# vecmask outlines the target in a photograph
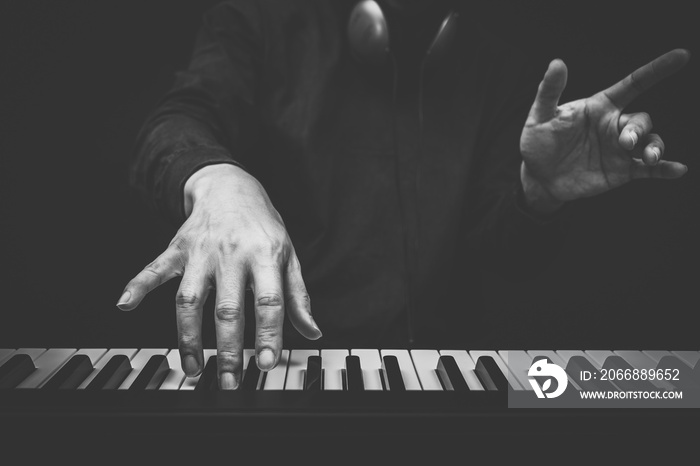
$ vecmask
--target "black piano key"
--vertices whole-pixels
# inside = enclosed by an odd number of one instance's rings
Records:
[[[385,381],[387,385],[386,389],[394,391],[405,391],[406,389],[401,372],[397,357],[389,355],[382,358]]]
[[[649,391],[654,391],[658,389],[653,383],[648,380],[644,380],[640,379],[636,380],[625,380],[624,376],[620,378],[616,377],[612,382],[622,391],[636,391],[640,390]],[[620,356],[614,355],[606,358],[603,364],[602,369],[609,371],[616,371],[621,368],[623,375],[626,372],[631,374],[635,369],[623,358]]]
[[[482,385],[486,390],[493,391],[500,391],[507,390],[509,385],[507,378],[502,372],[494,359],[490,356],[480,356],[477,360],[475,367],[475,372]]]
[[[257,365],[255,356],[251,356],[248,363],[240,388],[244,391],[253,391],[257,390],[262,372]]]
[[[314,391],[322,389],[322,361],[320,356],[309,356],[307,360],[307,368],[305,378],[304,389]]]
[[[468,391],[470,390],[453,356],[444,355],[439,357],[437,370],[439,375],[446,390],[461,391]]]
[[[83,354],[81,355],[75,355],[65,364],[42,386],[42,389],[50,390],[63,389],[77,389],[80,385],[92,372],[94,368],[88,355]]]
[[[617,387],[607,380],[600,380],[600,374],[597,368],[584,356],[572,356],[568,362],[565,370],[567,374],[582,390],[589,391],[618,391]],[[585,380],[585,376],[582,376],[582,372],[590,375],[590,380]]]
[[[217,363],[217,356],[210,356],[194,389],[200,391],[205,391],[218,390],[218,379],[217,374],[218,370]]]
[[[348,391],[361,391],[365,390],[362,370],[359,356],[354,355],[350,355],[345,357],[345,364],[346,368],[345,372],[346,376],[346,386]]]
[[[157,390],[159,387],[170,370],[169,364],[166,355],[153,355],[143,368],[132,384],[128,389],[133,391],[144,390]]]
[[[125,355],[114,355],[99,372],[91,382],[86,386],[86,390],[117,389],[123,382],[132,370],[131,363],[129,357]]]
[[[7,389],[14,388],[18,385],[36,369],[32,359],[28,354],[20,354],[13,356],[0,367],[0,389]]]

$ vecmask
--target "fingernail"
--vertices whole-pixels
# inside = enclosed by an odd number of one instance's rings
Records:
[[[131,293],[127,289],[120,298],[117,304],[118,307],[128,304],[129,301],[131,297]]]
[[[199,366],[195,357],[190,355],[185,357],[183,364],[183,369],[186,375],[191,377],[196,376],[199,372]]]
[[[318,335],[317,338],[317,339],[322,337],[323,335],[320,329],[316,323],[314,322],[316,321],[312,321],[313,327],[316,331]]]
[[[633,144],[633,146],[637,144],[638,138],[635,132],[631,131],[630,130],[629,134]]]
[[[257,363],[259,368],[264,371],[272,369],[274,365],[275,359],[274,353],[268,349],[264,349],[258,354]]]
[[[220,375],[220,383],[221,389],[228,390],[234,390],[238,388],[238,383],[234,374],[230,372],[225,372]]]
[[[653,163],[656,164],[660,159],[660,153],[659,149],[654,147],[653,149],[652,147],[653,159]]]

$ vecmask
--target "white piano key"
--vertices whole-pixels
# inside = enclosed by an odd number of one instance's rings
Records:
[[[563,368],[566,369],[566,364],[567,366],[571,357],[578,356],[586,358],[593,366],[599,369],[600,367],[592,358],[586,355],[584,351],[580,350],[559,350],[555,351],[555,352],[561,359],[565,365]]]
[[[672,356],[676,357],[670,351],[662,350],[645,350],[642,352],[646,355],[656,363],[658,364],[659,361],[664,357],[668,356]]]
[[[531,359],[531,362],[534,358],[543,356],[548,358],[552,363],[556,364],[564,370],[566,371],[566,366],[568,362],[568,358],[566,361],[559,355],[555,351],[549,350],[528,350],[527,352]],[[580,390],[578,383],[571,377],[567,375],[568,382],[576,389]],[[528,384],[529,385],[528,389],[532,389],[532,386]]]
[[[504,362],[507,361],[508,372],[506,373],[509,383],[518,390],[523,389],[528,390],[532,390],[527,373],[532,363],[532,357],[529,356],[526,351],[520,350],[503,350],[498,352],[499,355]]]
[[[598,368],[602,368],[607,358],[614,355],[613,351],[607,350],[586,350],[585,353],[588,357],[594,361]]]
[[[93,366],[94,367],[101,358],[109,351],[105,348],[81,348],[71,357],[79,355],[84,355],[88,356]]]
[[[398,349],[383,349],[379,351],[383,359],[386,356],[395,356],[397,359],[406,390],[420,390],[422,389],[418,375],[415,370],[412,359],[408,350]]]
[[[466,350],[440,350],[440,355],[448,356],[452,356],[457,364],[470,390],[474,390],[483,391],[484,389],[474,371],[475,367],[475,363],[474,362]]]
[[[37,369],[34,371],[17,386],[17,388],[40,388],[46,380],[68,360],[77,350],[75,349],[51,348],[33,361]]]
[[[99,372],[109,361],[113,356],[120,355],[124,355],[131,359],[135,355],[138,350],[134,348],[117,348],[113,349],[110,349],[93,365],[94,369],[92,373],[79,385],[78,389],[84,389],[96,376]]]
[[[417,350],[410,350],[410,354],[413,361],[414,367],[419,378],[423,390],[443,390],[442,384],[438,375],[437,370],[440,354],[437,350],[419,349]]]
[[[672,353],[684,362],[692,367],[696,365],[700,359],[700,352],[696,351],[673,351]]]
[[[495,350],[470,350],[469,354],[475,363],[477,362],[479,357],[484,356],[488,356],[492,357],[501,371],[511,384],[515,390],[519,390],[523,388],[517,380],[516,378],[509,375],[509,371],[507,363]]]
[[[620,351],[614,351],[614,354],[621,357],[634,368],[639,369],[644,369],[649,370],[656,369],[657,364],[649,357],[640,351],[618,350]],[[661,389],[668,390],[674,390],[675,388],[669,381],[659,380],[649,380],[652,384]]]
[[[351,349],[350,351],[351,355],[358,356],[360,360],[360,362],[365,390],[383,390],[383,386],[381,376],[381,372],[382,365],[381,356],[379,350],[373,349]]]
[[[32,359],[34,361],[48,350],[44,348],[20,348],[13,353],[13,357],[15,355],[25,354],[29,355]]]
[[[349,354],[349,350],[339,349],[323,349],[321,352],[321,356],[323,375],[323,390],[343,390],[343,371],[345,368],[345,359]]]
[[[0,348],[0,365],[3,364],[5,360],[10,358],[10,356],[17,350],[13,349],[4,349]]]
[[[289,359],[290,357],[290,350],[284,349],[281,354],[277,365],[271,370],[266,373],[262,390],[283,390],[285,387],[285,383]]]
[[[181,367],[181,361],[179,351],[178,349],[171,349],[167,354],[167,358],[170,370],[164,379],[158,390],[179,390],[180,387],[186,376]]]
[[[138,351],[131,359],[132,370],[119,387],[117,389],[123,390],[128,389],[133,383],[152,356],[159,355],[166,355],[168,351],[167,349],[150,348],[143,348]]]
[[[319,350],[297,349],[293,349],[290,353],[287,368],[287,372],[284,389],[287,390],[304,390],[304,380],[309,356],[319,356]]]
[[[197,384],[201,376],[201,372],[199,376],[193,377],[186,377],[183,381],[180,387],[180,390],[193,390]],[[208,361],[211,356],[216,356],[218,350],[214,349],[203,349],[203,361],[202,372]]]

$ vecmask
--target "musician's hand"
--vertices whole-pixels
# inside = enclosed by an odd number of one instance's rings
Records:
[[[123,310],[133,310],[152,289],[177,276],[182,276],[176,299],[178,337],[182,366],[187,376],[197,376],[204,367],[201,331],[203,306],[211,289],[216,289],[215,318],[219,383],[222,389],[236,388],[240,382],[243,364],[244,302],[246,288],[250,287],[254,293],[256,324],[255,347],[258,365],[263,372],[272,369],[277,363],[281,354],[283,321],[286,312],[296,329],[308,339],[317,339],[322,335],[311,315],[310,302],[302,276],[299,262],[280,216],[274,208],[260,183],[240,168],[225,163],[203,167],[188,179],[185,188],[187,218],[165,251],[128,283],[118,305]]]
[[[561,60],[552,60],[540,85],[534,102],[521,135],[520,148],[523,159],[521,167],[521,178],[526,197],[531,206],[543,212],[553,212],[565,202],[602,193],[638,178],[653,178],[676,179],[686,173],[687,167],[681,163],[661,160],[664,154],[664,143],[658,134],[651,133],[653,123],[647,113],[623,114],[623,109],[642,93],[661,80],[680,70],[688,62],[689,54],[686,50],[676,49],[665,54],[638,69],[616,84],[587,98],[560,105],[558,103],[567,81],[567,68]]]

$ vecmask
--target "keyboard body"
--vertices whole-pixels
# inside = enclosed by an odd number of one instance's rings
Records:
[[[206,390],[195,389],[205,374],[193,379],[185,378],[177,361],[177,350],[160,349],[5,349],[0,370],[16,355],[29,354],[36,368],[14,388],[0,390],[0,422],[13,427],[13,433],[35,435],[37,431],[57,433],[70,424],[72,433],[110,435],[127,432],[131,434],[180,433],[185,426],[201,434],[274,435],[304,434],[309,435],[383,435],[387,433],[438,436],[470,435],[474,433],[513,434],[538,432],[542,434],[608,432],[647,432],[655,426],[667,433],[700,420],[699,409],[646,408],[562,409],[516,409],[508,407],[509,390],[529,390],[524,384],[516,385],[514,377],[507,390],[478,386],[477,363],[480,356],[491,355],[506,372],[516,370],[513,355],[508,366],[505,354],[525,355],[530,359],[539,352],[465,351],[461,353],[432,350],[362,350],[384,355],[410,356],[400,369],[407,386],[392,391],[385,368],[372,366],[367,374],[378,372],[381,386],[357,391],[348,391],[343,357],[346,353],[317,353],[325,361],[336,360],[321,371],[324,382],[317,390],[305,386],[308,367],[297,363],[308,359],[309,352],[302,350],[295,366],[293,350],[287,350],[283,359],[285,378],[276,389],[271,379],[251,390],[222,391],[210,386]],[[49,390],[44,387],[79,353],[93,354],[92,368],[80,388]],[[106,358],[120,352],[126,354],[132,366],[118,388],[89,390],[87,380],[96,380],[107,365]],[[450,389],[434,362],[436,353],[463,356],[468,365],[461,368],[469,386],[466,390]],[[171,358],[167,374],[161,377],[160,386],[151,389],[133,390],[128,385],[134,382],[155,352]],[[602,363],[616,352],[582,352],[593,363]],[[679,352],[691,362],[700,360],[700,352]],[[175,373],[181,380],[168,388],[163,388]],[[632,352],[621,352],[639,364],[640,358]],[[206,356],[215,362],[215,350],[207,350]],[[636,352],[641,354],[660,356],[665,352]],[[347,355],[360,352],[347,349]]]

